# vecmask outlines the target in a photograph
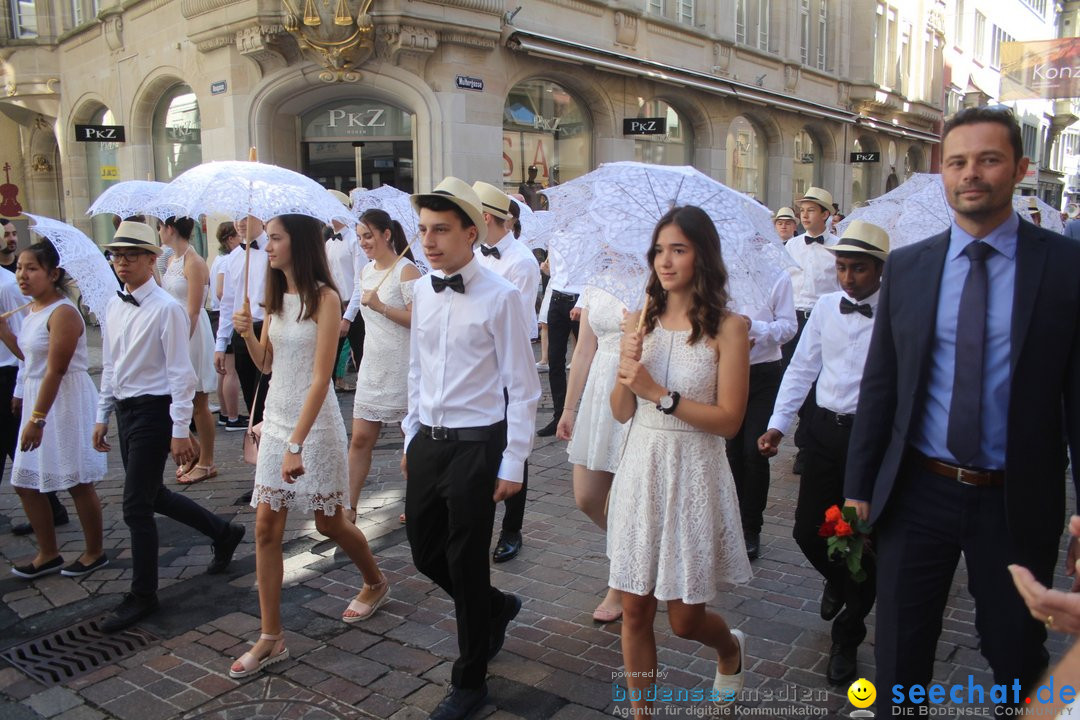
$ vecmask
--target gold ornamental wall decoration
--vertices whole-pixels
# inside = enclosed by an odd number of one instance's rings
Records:
[[[324,82],[356,82],[363,76],[357,68],[374,53],[374,24],[368,12],[374,0],[304,0],[303,13],[299,12],[293,3],[301,0],[282,0],[285,9],[284,28],[295,38],[302,49],[325,69],[318,76]]]

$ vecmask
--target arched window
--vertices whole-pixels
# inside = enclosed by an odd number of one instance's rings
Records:
[[[764,180],[766,161],[764,138],[751,122],[742,116],[737,116],[729,126],[726,148],[727,182],[728,186],[757,199],[764,199]]]
[[[518,187],[529,180],[529,167],[536,167],[535,182],[545,187],[578,177],[591,169],[591,123],[582,103],[561,85],[542,79],[532,79],[520,83],[510,90],[505,103],[503,121],[503,182],[507,192],[518,192]]]
[[[119,179],[119,169],[117,165],[117,154],[118,144],[114,142],[86,142],[81,144],[85,147],[88,195],[91,205],[105,190]],[[114,232],[111,214],[95,215],[91,221],[93,238],[98,244],[111,242]],[[113,113],[107,108],[102,107],[91,115],[86,122],[92,125],[117,125]]]
[[[815,141],[813,136],[805,128],[798,131],[794,138],[794,148],[792,174],[793,187],[792,198],[802,198],[811,186],[822,186],[822,161],[820,144]]]
[[[643,101],[639,99],[638,118],[665,118],[666,131],[662,134],[640,135],[635,138],[635,161],[664,165],[692,165],[693,145],[692,130],[690,126],[676,110],[662,100]]]
[[[905,179],[910,178],[912,175],[923,172],[923,153],[921,148],[913,145],[909,148],[905,158]]]
[[[200,113],[196,97],[189,86],[178,83],[162,97],[155,109],[152,121],[152,132],[155,179],[168,182],[185,170],[202,163]]]

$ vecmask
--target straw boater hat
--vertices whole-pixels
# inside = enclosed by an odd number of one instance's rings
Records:
[[[1034,196],[1029,196],[1027,200],[1027,207],[1029,211],[1042,213],[1038,205],[1037,198]]]
[[[163,250],[157,243],[157,234],[148,224],[132,221],[123,221],[117,228],[113,241],[102,247],[111,250],[134,248],[150,252],[156,255],[162,254]]]
[[[833,254],[842,252],[867,254],[883,261],[887,259],[889,251],[889,236],[885,230],[877,226],[861,220],[852,220],[836,245],[824,247]]]
[[[833,212],[833,198],[830,192],[818,187],[810,187],[802,198],[798,202],[809,201],[814,202],[822,206],[829,213]]]
[[[787,220],[798,221],[792,208],[786,206],[780,208],[773,217],[774,222],[781,220]]]
[[[511,219],[510,206],[510,197],[493,185],[478,180],[472,187],[482,203],[482,211],[504,220]]]
[[[348,195],[335,189],[328,189],[327,192],[332,196],[339,201],[346,207],[351,209],[352,205],[352,202]]]
[[[478,231],[477,241],[482,243],[486,240],[487,232],[486,224],[483,219],[482,202],[473,189],[465,182],[455,177],[446,177],[431,193],[418,193],[411,196],[411,201],[415,210],[419,213],[418,199],[422,197],[439,197],[456,205],[472,220]]]

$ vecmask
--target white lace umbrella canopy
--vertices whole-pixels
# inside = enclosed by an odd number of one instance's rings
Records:
[[[890,250],[906,246],[946,231],[951,225],[955,214],[947,201],[942,177],[937,174],[920,173],[914,175],[907,181],[888,193],[870,201],[865,207],[857,208],[838,225],[837,234],[842,234],[852,220],[862,220],[879,226],[886,230],[890,237]],[[1041,227],[1060,233],[1064,230],[1058,211],[1040,199],[1036,199],[1041,212]],[[1031,216],[1028,207],[1029,197],[1013,195],[1013,206],[1024,219],[1031,221]]]
[[[83,301],[95,315],[100,323],[104,326],[106,305],[119,288],[119,283],[102,251],[93,240],[75,227],[54,219],[28,214],[26,215],[35,223],[28,228],[33,232],[49,240],[56,249],[60,259],[60,264],[77,284]]]
[[[767,302],[779,270],[795,265],[776,234],[770,211],[753,199],[726,186],[691,167],[660,166],[634,162],[607,163],[579,178],[543,191],[549,200],[552,220],[547,235],[550,250],[564,257],[570,282],[597,286],[616,296],[633,310],[643,306],[644,283],[649,273],[645,257],[656,223],[671,207],[693,205],[705,210],[716,226],[721,242],[721,253],[729,274],[729,291],[734,304],[753,305]]]
[[[201,215],[223,215],[233,218],[251,215],[265,222],[278,215],[297,214],[313,217],[327,224],[336,219],[346,224],[354,221],[349,209],[329,194],[321,185],[299,173],[273,165],[247,161],[217,161],[202,164],[180,174],[163,189],[147,212],[162,219],[172,216],[197,218]]]
[[[546,249],[548,238],[546,233],[547,227],[551,221],[552,212],[543,210],[535,212],[525,203],[511,197],[511,202],[515,204],[519,210],[521,229],[521,235],[519,239],[531,249],[542,248]]]
[[[122,218],[146,214],[148,209],[152,207],[155,200],[160,193],[167,185],[163,182],[140,180],[130,180],[116,183],[102,192],[87,211],[87,215],[114,214]]]
[[[369,209],[380,209],[388,213],[391,218],[401,224],[409,243],[416,265],[426,274],[429,270],[419,238],[418,227],[418,217],[411,203],[410,194],[389,185],[384,185],[372,190],[357,188],[350,193],[352,204],[352,211],[355,216],[354,223]]]

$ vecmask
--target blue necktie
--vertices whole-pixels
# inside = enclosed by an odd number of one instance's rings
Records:
[[[963,287],[958,311],[954,379],[947,431],[947,447],[961,466],[973,466],[981,447],[981,408],[983,388],[988,279],[985,261],[993,247],[983,242],[975,240],[962,250],[968,258],[970,265]]]

